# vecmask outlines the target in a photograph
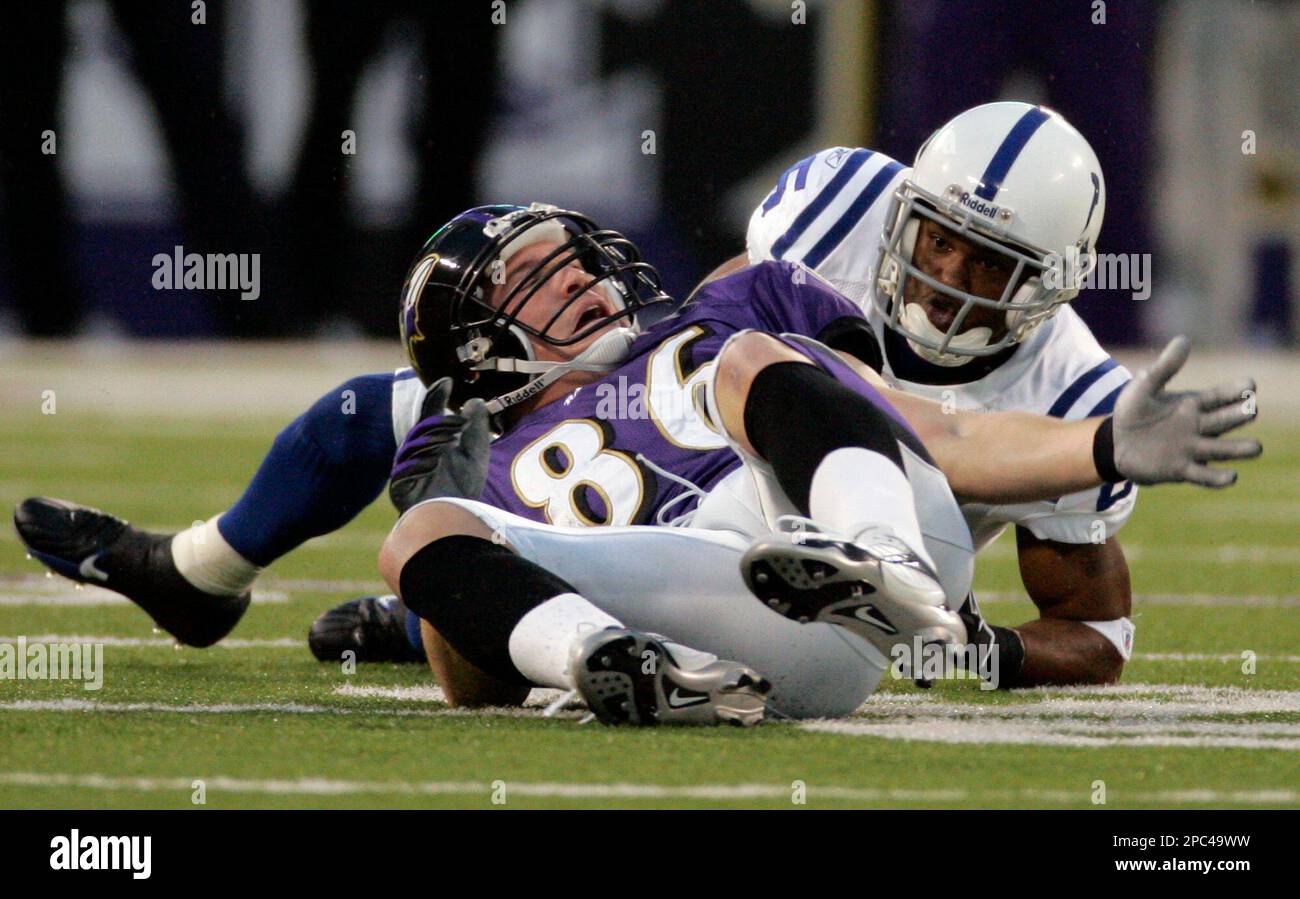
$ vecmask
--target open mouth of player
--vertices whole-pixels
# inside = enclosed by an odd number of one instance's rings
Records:
[[[932,325],[941,331],[946,331],[952,325],[963,305],[961,301],[938,294],[934,294],[924,301],[927,315]]]
[[[613,310],[598,298],[593,297],[576,303],[571,333],[576,336],[607,318],[613,314]]]

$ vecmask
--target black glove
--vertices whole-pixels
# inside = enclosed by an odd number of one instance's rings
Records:
[[[428,392],[421,409],[422,418],[410,431],[396,455],[389,485],[390,499],[400,513],[425,500],[442,497],[478,499],[486,485],[492,437],[488,411],[483,400],[476,398],[468,401],[458,415],[446,409],[452,390],[452,380],[445,378],[434,383]]]

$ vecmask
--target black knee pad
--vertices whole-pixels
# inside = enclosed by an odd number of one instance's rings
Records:
[[[488,674],[510,683],[529,684],[510,659],[508,647],[511,632],[523,616],[547,599],[562,593],[575,592],[566,582],[508,548],[479,537],[457,535],[437,539],[414,554],[402,568],[399,580],[402,600],[410,610],[431,624],[464,658]]]
[[[772,467],[788,498],[806,515],[813,476],[820,462],[832,451],[846,447],[861,447],[883,455],[904,470],[900,445],[917,443],[924,458],[926,453],[914,436],[875,403],[841,383],[816,365],[794,362],[778,362],[763,368],[751,383],[743,414],[746,434],[754,448]]]

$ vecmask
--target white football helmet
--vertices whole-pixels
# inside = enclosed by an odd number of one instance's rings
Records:
[[[955,117],[932,135],[919,150],[912,171],[895,192],[882,237],[871,297],[890,327],[908,339],[911,348],[928,361],[947,366],[961,365],[974,357],[992,355],[1021,340],[1078,294],[1079,286],[1096,265],[1095,247],[1105,210],[1105,190],[1100,165],[1089,143],[1059,114],[1049,109],[1020,102],[998,102],[975,107]],[[944,284],[920,271],[911,261],[921,218],[931,219],[971,242],[995,249],[1016,264],[1002,296],[988,299]],[[919,303],[904,303],[907,279],[913,277],[964,305],[944,332],[931,323]],[[1005,310],[1008,333],[992,341],[993,330],[980,326],[961,333],[966,318],[975,306]]]

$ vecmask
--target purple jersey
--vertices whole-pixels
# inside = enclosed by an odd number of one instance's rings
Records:
[[[718,352],[730,336],[744,329],[822,337],[845,319],[862,321],[859,309],[808,269],[785,262],[764,262],[708,284],[677,313],[653,325],[635,340],[622,367],[527,415],[494,442],[484,502],[534,520],[569,526],[651,524],[691,510],[699,499],[681,481],[689,482],[705,492],[741,463],[707,417],[705,388]]]

